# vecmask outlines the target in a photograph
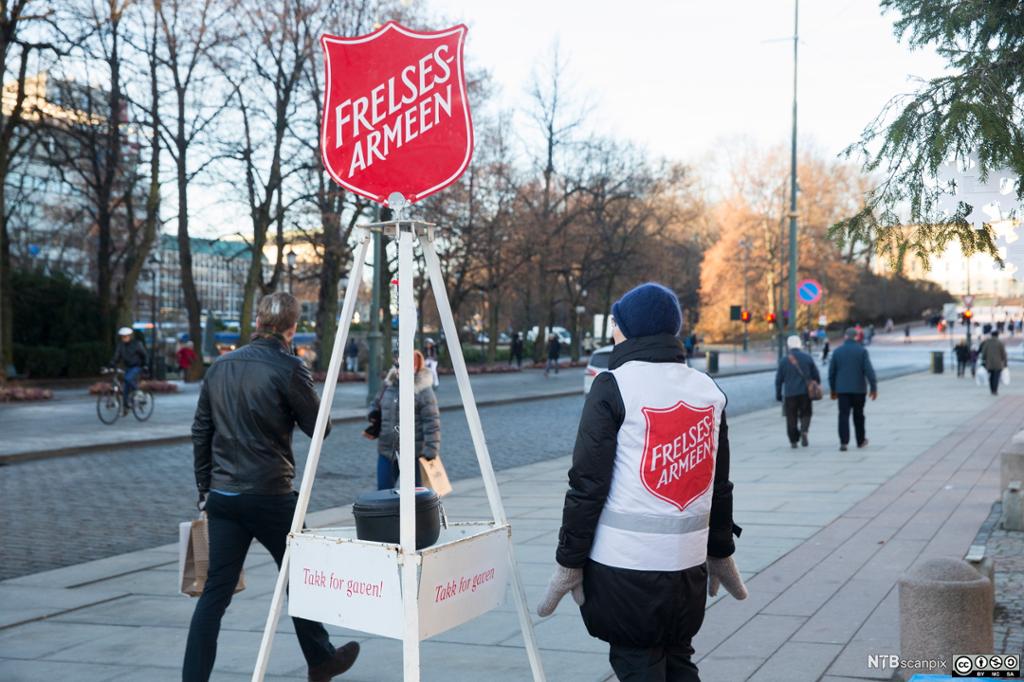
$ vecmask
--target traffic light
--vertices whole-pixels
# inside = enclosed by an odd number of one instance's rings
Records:
[[[968,309],[964,310],[961,316],[964,325],[969,326],[972,320],[973,314],[972,310],[968,308]]]
[[[752,318],[751,314],[749,310],[742,310],[740,320],[745,324],[749,324]]]
[[[765,321],[770,324],[774,325],[776,321],[777,317],[774,312],[768,312],[765,318]]]

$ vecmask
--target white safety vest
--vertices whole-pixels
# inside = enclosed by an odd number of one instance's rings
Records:
[[[604,565],[636,570],[677,571],[701,564],[706,560],[709,523],[719,431],[727,398],[710,377],[680,363],[659,363],[630,361],[613,371],[625,409],[625,418],[618,433],[617,448],[610,491],[598,524],[589,558]]]

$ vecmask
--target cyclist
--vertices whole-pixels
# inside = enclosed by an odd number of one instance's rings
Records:
[[[123,327],[118,330],[119,340],[116,345],[115,352],[110,362],[111,367],[118,367],[119,363],[123,363],[125,370],[124,414],[128,414],[131,394],[138,388],[139,378],[147,361],[147,352],[141,341],[136,338],[133,330],[129,327]]]

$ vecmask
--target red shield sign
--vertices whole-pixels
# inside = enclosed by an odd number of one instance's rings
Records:
[[[338,184],[360,195],[384,204],[390,193],[400,192],[410,204],[452,184],[468,167],[473,151],[473,136],[463,68],[463,48],[467,27],[460,25],[435,33],[418,33],[390,21],[374,33],[354,39],[325,35],[320,38],[325,55],[325,95],[321,129],[321,152],[324,166]]]
[[[715,439],[714,407],[696,408],[681,401],[671,408],[642,408],[647,424],[645,443],[641,464],[641,479],[645,488],[653,495],[675,506],[681,511],[708,490],[713,480]]]

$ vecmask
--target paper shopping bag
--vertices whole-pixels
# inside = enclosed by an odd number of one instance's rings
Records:
[[[179,523],[179,590],[182,595],[197,597],[202,594],[207,577],[209,561],[209,538],[207,517],[203,514],[200,519],[189,522]],[[235,587],[235,594],[245,589],[244,568]]]
[[[1001,384],[1006,386],[1010,385],[1010,371],[1009,367],[1005,367],[1002,371],[1000,375],[1000,380]]]
[[[452,492],[452,488],[445,469],[439,455],[433,459],[419,458],[419,464],[421,473],[422,485],[431,489],[440,497],[446,496]]]

